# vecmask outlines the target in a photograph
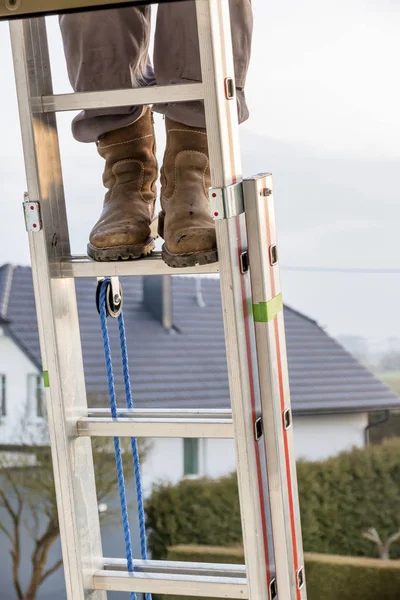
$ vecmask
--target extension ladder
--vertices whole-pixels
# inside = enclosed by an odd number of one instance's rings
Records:
[[[0,18],[9,19],[28,187],[24,207],[29,238],[46,395],[49,431],[53,460],[65,576],[68,600],[106,600],[107,591],[144,592],[216,598],[247,598],[251,600],[306,600],[306,594],[290,403],[271,176],[262,174],[242,181],[228,0],[196,0],[196,5],[203,79],[201,83],[127,90],[53,95],[44,15],[54,12],[124,4],[113,0],[8,0],[0,6]],[[124,105],[186,101],[204,99],[209,144],[212,184],[210,199],[217,232],[219,264],[174,270],[166,266],[157,253],[139,261],[99,263],[82,256],[71,256],[56,124],[56,112]],[[87,406],[75,287],[75,277],[110,277],[219,272],[220,276],[232,412],[180,410],[165,417],[165,411],[134,410],[113,420],[110,412],[100,418]],[[98,436],[234,438],[246,566],[149,561],[136,561],[134,574],[127,571],[127,561],[103,558],[90,437]]]

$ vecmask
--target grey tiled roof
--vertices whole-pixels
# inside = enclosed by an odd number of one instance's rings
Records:
[[[131,378],[134,400],[137,407],[190,407],[221,408],[229,406],[229,398],[219,286],[217,279],[202,279],[202,291],[206,306],[201,308],[196,300],[195,278],[178,277],[173,279],[174,333],[167,332],[144,306],[141,277],[123,278],[124,294],[124,313],[129,351]],[[399,398],[320,328],[316,322],[285,306],[286,335],[293,411],[298,413],[335,412],[352,412],[399,407]],[[11,267],[5,264],[0,270],[0,306],[5,309],[1,317],[9,320],[9,333],[40,367],[40,358],[31,269],[27,267]],[[86,382],[90,405],[105,405],[107,389],[101,333],[94,301],[96,286],[96,280],[81,279],[76,282]],[[120,374],[116,323],[110,319],[109,325],[114,358],[117,391],[122,400],[122,380]],[[10,284],[9,297],[5,298],[7,280]]]

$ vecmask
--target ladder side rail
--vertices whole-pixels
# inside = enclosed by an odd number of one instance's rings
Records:
[[[93,572],[102,568],[103,560],[91,445],[90,438],[76,438],[75,427],[77,418],[87,415],[86,395],[74,279],[50,279],[53,265],[70,251],[55,114],[32,114],[31,97],[52,94],[52,86],[46,32],[45,18],[10,22],[10,29],[29,198],[40,203],[44,227],[41,231],[29,233],[32,268],[43,369],[47,374],[46,400],[65,575],[68,600],[85,600],[84,587],[93,587]],[[107,600],[106,591],[95,591],[91,600]]]
[[[284,313],[282,309],[277,315],[274,336],[278,343],[276,348],[277,368],[274,372],[276,386],[280,385],[280,392],[282,396],[282,404],[283,412],[279,421],[279,425],[283,431],[283,453],[280,458],[286,463],[286,479],[284,502],[284,507],[289,520],[285,521],[287,529],[287,539],[291,541],[293,561],[292,565],[296,588],[296,600],[307,600],[305,573],[299,498],[298,493],[297,474],[292,411],[291,404],[288,365],[287,357]],[[266,180],[267,189],[272,191],[265,206],[268,215],[266,221],[270,228],[271,243],[277,247],[277,238],[272,176],[270,174]],[[272,270],[275,287],[275,294],[282,294],[281,287],[279,261]],[[285,472],[281,470],[282,476]],[[281,385],[279,380],[281,376]]]
[[[244,180],[244,193],[247,225],[249,233],[249,259],[253,297],[253,308],[257,345],[265,444],[269,467],[270,495],[275,553],[277,568],[277,584],[279,596],[293,600],[306,600],[306,589],[304,577],[304,566],[295,458],[293,443],[293,430],[286,351],[283,306],[281,292],[276,234],[272,180],[272,175],[261,175]]]
[[[281,408],[277,395],[279,391],[274,385],[274,377],[273,372],[277,367],[276,361],[271,354],[269,328],[268,323],[255,323],[262,404],[262,414],[266,454],[268,458],[269,488],[272,515],[274,547],[277,566],[277,587],[280,595],[289,599],[293,598],[294,579],[292,575],[293,570],[288,563],[293,561],[288,556],[289,549],[285,521],[285,513],[283,505],[283,495],[281,465],[279,453],[282,445]],[[253,306],[273,297],[269,279],[264,282],[260,273],[263,257],[263,248],[268,252],[271,243],[264,223],[257,212],[259,189],[255,190],[254,181],[244,181],[244,192],[246,215],[246,221],[249,237],[249,258],[253,298]],[[286,467],[283,462],[283,467],[286,473]]]
[[[230,393],[235,436],[238,482],[241,510],[243,536],[249,595],[250,600],[266,600],[273,597],[274,563],[271,537],[268,530],[269,508],[265,477],[265,458],[263,446],[255,440],[255,423],[259,406],[259,391],[253,322],[247,311],[248,304],[251,300],[248,273],[242,273],[240,267],[240,253],[248,248],[243,210],[229,218],[215,220],[217,234],[221,289]],[[242,175],[239,145],[236,93],[230,100],[227,94],[227,83],[232,79],[234,91],[234,70],[228,0],[196,0],[199,38],[212,185],[216,190],[242,181]]]

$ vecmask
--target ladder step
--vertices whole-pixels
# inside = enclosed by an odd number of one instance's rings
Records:
[[[134,573],[121,570],[111,570],[105,569],[96,571],[93,576],[93,585],[92,589],[97,590],[131,592],[147,592],[155,594],[165,594],[195,597],[245,599],[249,599],[246,576],[244,572],[238,572],[238,565],[210,565],[205,563],[202,570],[199,563],[175,563],[176,567],[170,562],[170,567],[163,567],[158,573],[155,569],[138,570]],[[195,576],[193,572],[203,573]],[[219,571],[214,569],[215,566],[219,567]],[[226,566],[228,571],[223,571]]]
[[[204,89],[202,83],[195,83],[191,84],[180,84],[164,86],[150,86],[141,88],[131,89],[100,91],[75,93],[34,97],[31,100],[33,113],[43,113],[108,108],[135,105],[146,105],[160,103],[181,102],[185,102],[204,99]]]
[[[102,8],[118,7],[128,5],[142,4],[142,0],[131,0],[128,2],[125,0],[51,0],[51,3],[47,0],[36,0],[33,2],[13,2],[9,1],[0,4],[0,21],[5,20],[39,17],[45,15],[57,14],[71,11],[84,9],[86,10]],[[148,4],[153,4],[152,0],[149,0]],[[163,2],[166,0],[160,0]]]
[[[210,563],[197,563],[176,561],[142,560],[134,560],[135,571],[140,572],[167,574],[172,573],[176,574],[197,575],[201,575],[236,578],[246,578],[246,565]],[[119,571],[127,571],[127,560],[115,558],[104,558],[104,570]]]
[[[161,252],[154,252],[153,254],[140,260],[126,261],[96,262],[85,256],[73,256],[58,263],[58,270],[56,265],[53,271],[54,277],[67,278],[102,277],[125,276],[166,275],[201,274],[213,274],[219,272],[219,263],[214,263],[206,265],[199,265],[177,269],[169,267],[161,258]]]
[[[77,422],[77,430],[78,436],[101,437],[140,437],[163,438],[199,438],[232,439],[234,435],[232,419],[229,411],[211,411],[179,410],[174,412],[164,409],[147,411],[142,409],[121,409],[118,413],[118,419],[113,419],[109,410],[105,409],[90,409],[87,417],[81,417]]]
[[[210,418],[231,419],[232,415],[231,409],[212,409],[190,408],[135,408],[131,409],[120,407],[116,409],[118,417],[124,417],[157,418],[166,418],[170,417],[177,418]],[[110,415],[110,409],[106,408],[88,407],[88,417],[102,417]]]

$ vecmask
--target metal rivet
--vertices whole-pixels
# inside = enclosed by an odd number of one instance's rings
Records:
[[[5,2],[5,6],[7,10],[13,11],[17,10],[19,8],[21,1],[22,0],[6,0]]]

